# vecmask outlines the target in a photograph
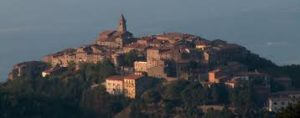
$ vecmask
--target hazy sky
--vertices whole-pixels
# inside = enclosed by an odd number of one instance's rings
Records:
[[[13,64],[24,61],[33,60],[38,60],[44,55],[61,50],[65,48],[74,47],[93,42],[98,33],[106,29],[115,29],[120,13],[124,13],[127,19],[129,30],[137,36],[172,31],[190,33],[201,36],[210,40],[218,38],[245,46],[252,51],[279,64],[300,64],[300,57],[298,44],[300,46],[300,0],[0,0],[0,80],[5,79]]]

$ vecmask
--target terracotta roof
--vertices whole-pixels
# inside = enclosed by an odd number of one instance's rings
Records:
[[[100,36],[106,36],[110,35],[115,32],[117,31],[111,30],[106,30],[108,31],[104,31],[100,33]]]
[[[124,32],[114,31],[105,31],[99,34],[101,35],[98,37],[99,42],[100,41],[114,41],[115,38],[124,36],[128,35],[132,36],[132,33],[128,32],[129,31]]]
[[[115,75],[113,76],[111,76],[105,79],[108,80],[119,81],[123,81],[124,76],[123,78],[123,76]]]
[[[141,78],[142,76],[143,78],[143,75],[139,75],[131,74],[132,75],[128,75],[123,78],[126,79],[131,79],[136,80]]]
[[[59,56],[67,55],[71,55],[75,53],[76,53],[76,49],[72,48],[67,48],[69,49],[66,49],[62,51],[60,51],[56,53],[49,55],[48,56],[58,57]]]
[[[124,48],[146,48],[146,45],[144,45],[136,43],[133,43],[128,45]]]

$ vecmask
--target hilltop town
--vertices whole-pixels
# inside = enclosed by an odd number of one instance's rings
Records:
[[[116,73],[107,77],[100,83],[93,83],[92,87],[100,86],[104,86],[107,93],[114,95],[123,95],[131,99],[139,99],[153,84],[153,80],[159,80],[166,84],[181,81],[187,81],[193,83],[199,83],[200,85],[210,87],[219,84],[225,85],[229,89],[235,89],[240,88],[246,83],[251,84],[251,86],[256,93],[256,96],[261,104],[270,112],[278,112],[281,108],[285,108],[290,104],[296,104],[300,97],[300,91],[296,91],[296,87],[293,87],[291,78],[289,76],[277,75],[270,72],[267,68],[276,68],[277,65],[268,60],[262,58],[246,49],[246,48],[236,44],[232,44],[219,39],[210,41],[198,36],[190,34],[173,32],[139,37],[135,37],[132,33],[127,30],[127,22],[124,16],[121,15],[117,29],[104,31],[100,33],[94,43],[77,48],[71,48],[52,54],[47,55],[40,61],[25,62],[15,65],[9,76],[9,80],[12,81],[23,76],[27,76],[29,71],[31,76],[39,76],[46,78],[62,73],[70,67],[74,67],[74,71],[79,71],[82,69],[80,65],[84,63],[97,64],[106,61],[110,61],[113,65]],[[203,111],[206,111],[210,108],[220,110],[224,109],[224,105],[220,104],[210,104],[208,105],[196,106]],[[283,91],[272,92],[274,87],[273,83],[279,84]],[[183,112],[183,109],[178,107],[177,112]],[[145,113],[160,112],[158,111],[145,111]],[[230,107],[233,112],[235,108]]]

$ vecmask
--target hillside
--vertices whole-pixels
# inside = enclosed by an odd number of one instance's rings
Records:
[[[148,117],[164,117],[169,118],[178,117],[182,118],[199,117],[259,117],[266,116],[275,117],[277,110],[266,110],[269,100],[279,93],[299,93],[300,83],[299,65],[279,66],[239,45],[230,43],[219,39],[215,40],[209,40],[191,34],[174,32],[138,37],[127,31],[126,20],[122,14],[117,30],[102,31],[94,43],[77,48],[66,49],[55,53],[46,55],[41,61],[33,61],[16,64],[10,73],[8,81],[0,85],[0,117],[8,118],[15,117],[83,117],[131,117],[135,118]]]

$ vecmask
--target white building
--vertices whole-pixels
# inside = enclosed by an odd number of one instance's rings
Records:
[[[268,100],[268,105],[267,107],[268,111],[273,112],[277,112],[281,110],[282,109],[286,108],[290,105],[295,104],[300,101],[300,91],[283,91],[285,92],[280,92],[272,94],[272,95]]]

